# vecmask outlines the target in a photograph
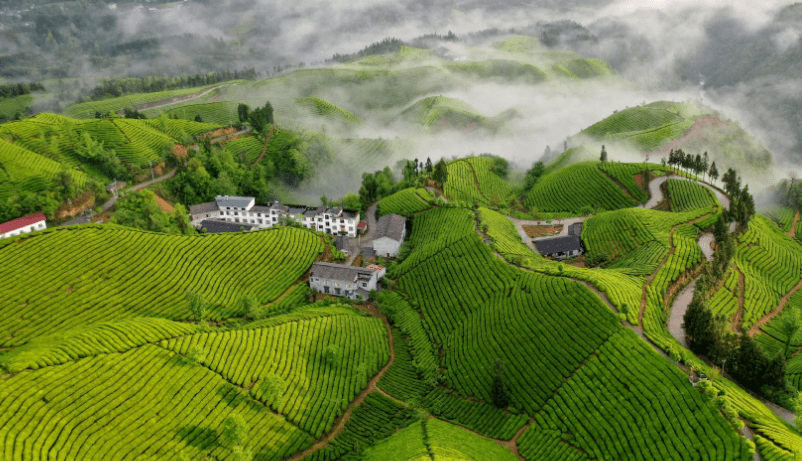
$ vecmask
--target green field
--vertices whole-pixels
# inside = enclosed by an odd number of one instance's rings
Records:
[[[670,140],[681,137],[698,119],[709,111],[697,103],[677,103],[666,101],[658,101],[645,105],[621,110],[581,131],[575,138],[580,139],[590,139],[602,142],[614,143],[619,142],[643,151],[650,151],[657,150]]]
[[[574,213],[576,215],[585,215],[597,210],[611,210],[635,206],[639,204],[603,173],[595,163],[585,162],[571,165],[543,176],[531,191],[527,194],[525,202],[527,206],[538,211]]]
[[[64,361],[0,381],[5,459],[51,459],[55,456],[121,460],[133,456],[161,459],[177,457],[231,459],[231,448],[221,438],[224,419],[235,413],[244,418],[250,430],[245,442],[260,459],[278,460],[309,444],[333,423],[335,417],[388,359],[384,327],[379,320],[361,316],[346,308],[309,309],[305,316],[276,317],[266,324],[240,329],[197,332],[181,324],[156,328],[159,324],[143,320],[131,324],[134,328],[106,338],[111,345],[87,350],[86,336],[48,339],[69,355]],[[260,382],[267,379],[282,381],[288,388],[279,398],[264,396]],[[324,348],[318,341],[336,349],[340,359],[335,363],[322,357]],[[32,420],[25,410],[34,410],[39,416]]]
[[[431,207],[430,202],[434,200],[430,193],[425,188],[409,188],[399,191],[392,195],[381,200],[378,206],[378,214],[383,215],[395,213],[400,215],[407,216],[427,209]]]
[[[144,316],[155,316],[178,320],[191,319],[184,297],[186,291],[196,291],[214,306],[209,313],[209,318],[216,320],[237,315],[236,304],[240,296],[253,295],[263,304],[278,298],[305,272],[323,249],[323,242],[312,231],[297,229],[278,229],[242,234],[190,236],[171,236],[106,225],[74,228],[67,231],[47,230],[19,240],[5,240],[0,250],[3,260],[15,262],[1,267],[3,320],[0,324],[0,346],[22,345],[34,338],[70,328],[99,322]],[[32,279],[31,274],[44,274]],[[269,255],[268,263],[262,262]]]
[[[68,116],[80,119],[93,118],[96,112],[103,114],[109,112],[113,114],[126,108],[132,109],[140,105],[154,103],[168,100],[178,97],[185,97],[200,94],[210,89],[222,86],[221,84],[214,84],[201,87],[162,91],[160,92],[132,94],[120,97],[80,103],[71,106],[64,110],[64,114]],[[225,85],[237,83],[236,81],[233,82],[226,82]]]

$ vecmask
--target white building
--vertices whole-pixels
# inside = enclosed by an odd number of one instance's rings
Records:
[[[19,218],[0,224],[0,238],[5,238],[32,232],[34,231],[46,229],[46,217],[41,213],[37,213],[35,214]]]
[[[395,214],[390,214],[381,217],[377,223],[376,233],[373,239],[372,244],[374,251],[377,256],[395,257],[398,253],[400,247],[404,240],[406,231],[406,219],[402,216]]]
[[[335,235],[347,235],[355,238],[360,217],[359,212],[346,210],[340,207],[309,209],[302,206],[284,205],[276,201],[270,206],[256,206],[254,197],[228,196],[217,196],[216,201],[189,206],[192,224],[198,226],[202,220],[220,220],[237,223],[250,224],[258,228],[268,228],[282,223],[283,219],[290,218],[308,228]]]
[[[377,290],[378,282],[385,274],[386,270],[383,266],[373,265],[366,267],[358,267],[331,263],[319,262],[312,265],[310,276],[310,287],[321,293],[358,300],[367,300],[371,290]]]

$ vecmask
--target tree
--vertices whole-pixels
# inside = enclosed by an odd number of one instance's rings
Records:
[[[181,203],[177,203],[174,208],[172,215],[172,218],[175,223],[177,228],[181,234],[187,235],[191,235],[196,233],[196,229],[192,226],[189,215],[185,207]]]
[[[335,344],[331,344],[325,348],[323,353],[324,359],[330,366],[334,367],[338,366],[339,356],[339,349]]]
[[[265,377],[260,386],[261,394],[262,392],[262,400],[268,405],[277,406],[282,403],[287,387],[287,383],[279,376],[273,373],[268,373]]]
[[[701,162],[701,171],[703,174],[703,178],[706,179],[706,175],[708,170],[709,164],[709,157],[707,152],[706,150],[703,154]]]
[[[762,383],[762,377],[768,366],[768,361],[755,341],[744,332],[741,335],[738,342],[738,347],[732,359],[727,362],[728,367],[735,378],[748,388],[754,390],[759,390]]]
[[[261,307],[257,298],[251,295],[245,295],[238,300],[237,307],[238,312],[249,319],[254,320],[262,317],[263,313]]]
[[[236,446],[232,449],[231,456],[226,459],[233,461],[253,461],[253,455],[251,449],[247,447],[241,446]]]
[[[791,171],[787,173],[790,179],[790,185],[788,190],[788,194],[790,195],[790,191],[793,189],[794,183],[797,178],[797,174],[795,171]]]
[[[259,134],[263,133],[266,127],[274,123],[273,114],[273,109],[271,103],[267,102],[265,106],[261,108],[257,108],[250,112],[248,116],[248,120],[253,130],[254,131]]]
[[[448,176],[448,170],[447,165],[443,159],[441,158],[435,165],[433,173],[432,178],[439,187],[443,186],[447,180]]]
[[[427,157],[425,166],[425,170],[427,174],[431,174],[433,170],[433,164],[430,158],[431,157]]]
[[[247,104],[241,103],[239,103],[237,108],[238,114],[238,118],[241,124],[247,121],[248,121],[249,116],[250,108]]]
[[[188,348],[186,356],[189,361],[193,363],[199,363],[206,359],[206,351],[201,346],[197,344],[193,344]]]
[[[716,342],[715,327],[715,321],[712,313],[699,299],[693,299],[683,317],[683,327],[688,345],[690,350],[697,354],[708,356],[714,351]]]
[[[342,200],[342,205],[344,209],[353,210],[357,210],[361,209],[362,205],[361,201],[360,196],[352,192],[350,192],[344,196]]]
[[[194,118],[194,121],[197,122],[202,123],[203,121],[203,120],[200,114],[198,113],[197,112]]]
[[[602,147],[600,157],[600,161],[602,162],[606,162],[608,157],[606,149],[604,145],[602,145]]]
[[[187,291],[185,294],[185,299],[187,302],[187,307],[189,311],[192,315],[197,321],[202,321],[206,316],[208,310],[208,306],[202,295],[198,294],[193,291]]]
[[[536,161],[531,168],[527,171],[525,175],[524,186],[524,190],[527,191],[531,190],[538,181],[543,174],[545,170],[545,164],[541,161]]]
[[[510,404],[510,400],[506,386],[504,382],[504,374],[503,363],[501,360],[497,360],[495,366],[495,374],[493,379],[493,383],[490,394],[492,404],[498,408],[507,408]]]
[[[417,163],[412,161],[406,161],[402,172],[405,183],[409,184],[413,182],[417,174]]]
[[[224,424],[222,436],[224,441],[231,447],[243,447],[248,438],[248,428],[247,423],[243,417],[238,413],[233,413],[224,420]]]
[[[714,183],[718,179],[719,175],[718,169],[717,169],[715,161],[713,161],[710,166],[709,173],[708,171],[709,177],[713,179]]]
[[[321,194],[320,200],[321,204],[325,207],[327,207],[329,203],[328,197],[324,194],[322,196]]]

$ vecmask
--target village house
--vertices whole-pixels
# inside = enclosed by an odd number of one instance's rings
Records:
[[[236,223],[249,224],[256,229],[267,228],[285,223],[287,219],[291,219],[308,228],[334,235],[347,235],[355,238],[359,221],[359,212],[346,210],[341,207],[320,207],[311,209],[301,206],[281,204],[278,200],[269,206],[256,206],[254,197],[230,196],[217,196],[215,202],[208,202],[190,206],[191,223],[197,227],[204,220],[218,220]]]
[[[541,255],[547,257],[555,257],[559,259],[582,255],[584,251],[580,237],[583,226],[583,223],[576,223],[568,226],[568,235],[562,236],[539,239],[534,242]]]
[[[377,290],[379,280],[385,275],[386,270],[383,266],[375,265],[364,267],[351,266],[332,263],[319,262],[312,265],[309,282],[311,288],[318,292],[340,297],[347,297],[354,300],[368,300],[371,290]]]
[[[400,247],[404,240],[406,233],[406,219],[402,216],[395,214],[388,214],[380,218],[376,225],[376,233],[373,239],[372,244],[375,255],[380,256],[393,257],[397,256]]]
[[[47,228],[45,215],[41,213],[37,213],[35,214],[19,218],[0,224],[0,238],[5,238],[19,235],[45,229]]]

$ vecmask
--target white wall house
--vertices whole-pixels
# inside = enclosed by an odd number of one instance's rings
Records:
[[[376,233],[373,239],[372,244],[376,256],[396,257],[400,248],[404,240],[406,232],[406,219],[400,215],[394,214],[390,214],[381,217],[377,223]]]
[[[371,290],[377,290],[378,282],[387,271],[384,267],[376,265],[365,267],[358,267],[331,263],[319,262],[312,265],[310,276],[310,287],[318,292],[340,297],[346,297],[357,300],[367,300]]]
[[[237,223],[249,224],[259,228],[268,228],[281,223],[282,218],[291,218],[308,228],[335,235],[347,235],[354,238],[357,232],[356,228],[359,221],[359,212],[344,210],[340,207],[310,209],[300,206],[284,205],[276,201],[270,206],[256,206],[254,197],[228,196],[217,196],[216,201],[190,206],[190,213],[192,224],[198,226],[202,220],[214,219]]]
[[[46,217],[41,213],[37,213],[35,214],[19,218],[0,224],[0,238],[5,238],[20,235],[25,233],[29,233],[34,231],[46,229]]]

